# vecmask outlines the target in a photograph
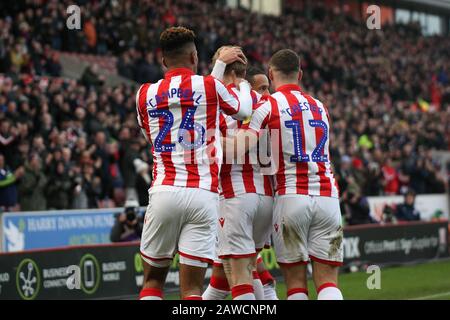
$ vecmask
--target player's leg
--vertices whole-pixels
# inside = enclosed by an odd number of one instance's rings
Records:
[[[230,289],[223,266],[222,260],[216,258],[213,265],[212,273],[209,284],[207,288],[204,292],[202,296],[204,300],[224,300],[230,294]]]
[[[273,197],[269,196],[262,195],[258,195],[258,203],[257,210],[255,216],[253,220],[253,238],[255,243],[256,251],[259,252],[263,249],[266,244],[267,240],[269,239],[272,228],[273,212]],[[255,269],[253,272],[253,282],[255,294],[257,300],[265,300],[265,289],[261,278],[257,268],[257,260],[255,260]]]
[[[238,257],[237,256],[230,258],[223,258],[224,269],[231,287],[232,300],[254,300],[256,299],[254,291],[253,282],[253,273],[254,265],[253,257]]]
[[[274,229],[273,236],[274,246],[278,261],[286,284],[288,297],[289,300],[307,300],[308,296],[306,276],[306,265],[308,261],[307,239],[308,231],[311,219],[311,212],[310,208],[311,200],[309,196],[297,195],[284,195],[275,197],[274,212]]]
[[[213,263],[217,230],[218,208],[218,198],[217,194],[201,189],[191,189],[187,188],[184,192],[185,198],[184,208],[185,212],[182,228],[178,244],[180,259],[180,293],[182,299],[198,300],[202,300],[202,296],[205,273],[209,263]]]
[[[326,263],[322,263],[315,261],[312,262],[313,270],[313,280],[315,284],[318,296],[318,300],[343,300],[343,296],[338,286],[338,266],[331,265]]]
[[[164,264],[159,264],[159,267],[151,265],[144,260],[143,259],[143,264],[144,278],[143,287],[141,291],[139,296],[140,300],[162,300],[163,296],[163,289],[166,278],[169,270],[169,266],[164,266]],[[146,258],[142,258],[147,260]]]
[[[179,265],[180,290],[180,294],[182,299],[187,300],[202,300],[201,294],[203,290],[203,286],[207,264],[199,261],[195,259],[190,259],[191,261],[185,261]],[[194,266],[195,263],[198,266]]]
[[[255,216],[258,199],[258,194],[245,194],[229,199],[222,199],[220,202],[220,209],[221,217],[218,235],[218,256],[223,260],[224,268],[230,286],[233,299],[255,299],[253,283],[253,271],[255,267],[256,257],[255,243],[253,239],[253,220]]]
[[[163,288],[165,281],[176,247],[180,226],[180,215],[181,211],[176,208],[180,203],[176,196],[169,192],[159,192],[149,195],[150,200],[145,216],[140,249],[143,261],[144,277],[143,289],[140,294],[140,299],[145,300],[161,300],[163,295]],[[171,214],[166,214],[171,211]]]
[[[255,297],[256,300],[265,300],[264,289],[264,287],[261,280],[258,271],[257,273],[256,260],[257,257],[255,256],[254,260],[253,258],[253,263],[254,265],[252,273],[253,279],[253,285]]]
[[[281,270],[286,283],[287,291],[287,300],[308,300],[307,272],[306,268],[307,266],[307,262],[301,262],[297,263],[291,263],[280,265]]]
[[[224,269],[223,265],[223,261],[217,256],[218,246],[218,241],[216,241],[216,258],[214,259],[211,277],[210,276],[210,281],[206,289],[202,295],[203,300],[225,300],[230,293],[230,289],[229,285]]]
[[[341,215],[338,198],[324,197],[315,196],[313,199],[313,205],[314,215],[311,223],[308,242],[308,248],[310,257],[312,261],[313,273],[313,278],[318,294],[318,300],[343,300],[342,294],[338,287],[338,269],[343,260],[343,231],[341,223]]]

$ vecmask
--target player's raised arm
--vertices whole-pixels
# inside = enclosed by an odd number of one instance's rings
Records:
[[[268,126],[269,118],[270,120],[271,110],[271,104],[270,100],[263,102],[258,108],[257,106],[256,110],[253,113],[251,120],[248,127],[248,130],[254,133],[259,135],[260,131]]]
[[[235,62],[239,62],[243,64],[247,64],[246,59],[240,47],[230,46],[226,46],[221,48],[217,52],[217,56],[213,57],[213,61],[214,65],[211,75],[215,78],[223,81],[224,74],[225,72],[226,66]]]
[[[235,139],[234,144],[236,147],[236,157],[239,158],[240,157],[257,146],[257,143],[262,129],[267,128],[271,112],[271,105],[270,101],[266,101],[254,111],[249,125],[247,129],[243,129],[239,130],[234,138]]]
[[[243,120],[251,116],[252,108],[252,103],[251,90],[250,86],[248,82],[244,80],[239,83],[239,92],[235,95],[228,90],[221,81],[215,79],[216,92],[217,92],[220,109],[226,114],[229,115],[238,120]]]

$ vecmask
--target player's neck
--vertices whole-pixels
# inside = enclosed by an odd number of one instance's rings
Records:
[[[179,69],[181,68],[188,69],[194,72],[195,74],[195,71],[192,65],[180,64],[174,64],[167,68],[167,72],[169,72],[175,69]]]
[[[274,83],[275,88],[277,89],[282,86],[287,85],[299,85],[299,81],[298,80],[286,79],[282,79],[284,80],[279,80]]]
[[[223,80],[223,84],[224,82],[225,86],[227,86],[235,82],[235,78],[231,75],[224,75]]]

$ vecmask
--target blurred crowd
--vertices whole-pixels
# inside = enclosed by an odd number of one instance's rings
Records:
[[[141,199],[141,205],[146,205],[146,193],[151,181],[151,169],[152,159],[145,140],[136,124],[135,105],[135,88],[120,86],[115,88],[107,87],[98,88],[92,85],[71,80],[23,75],[16,82],[8,77],[0,77],[0,206],[15,209],[18,201],[21,210],[34,210],[80,208],[111,207],[122,204],[126,198]]]
[[[433,150],[450,150],[450,38],[441,36],[423,37],[418,24],[386,26],[379,30],[368,30],[365,25],[352,19],[338,7],[326,8],[318,2],[313,5],[297,1],[295,6],[285,6],[283,17],[265,16],[223,6],[222,1],[158,0],[138,1],[78,1],[83,19],[81,31],[70,31],[65,27],[66,9],[70,1],[7,1],[0,4],[0,73],[6,74],[0,92],[0,152],[9,171],[18,181],[19,201],[33,190],[42,189],[47,208],[86,207],[120,204],[128,193],[135,194],[136,170],[151,160],[144,141],[136,130],[133,89],[128,87],[109,88],[87,76],[80,82],[43,78],[38,76],[58,76],[62,70],[58,60],[58,51],[69,51],[118,56],[117,69],[120,74],[139,83],[156,81],[163,76],[157,40],[161,31],[170,25],[184,25],[193,28],[198,36],[199,74],[209,74],[211,56],[220,45],[232,43],[242,46],[251,64],[264,67],[274,51],[288,47],[300,53],[304,74],[301,86],[327,104],[332,120],[331,155],[342,196],[343,209],[348,212],[360,208],[366,196],[404,194],[410,190],[418,194],[445,192],[449,182],[442,164],[435,161]],[[27,175],[41,182],[27,185]],[[141,168],[147,183],[149,170]],[[22,10],[23,3],[28,3],[28,10]],[[55,196],[66,191],[67,196]]]

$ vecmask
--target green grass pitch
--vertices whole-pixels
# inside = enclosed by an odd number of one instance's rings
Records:
[[[370,275],[364,272],[360,272],[341,274],[339,280],[339,285],[344,295],[344,299],[351,300],[357,300],[361,299],[370,300],[380,299],[384,300],[395,299],[401,300],[406,299],[429,299],[450,300],[450,261],[444,261],[432,262],[408,266],[391,267],[381,268],[381,289],[375,289],[369,290],[367,287],[367,280]],[[280,299],[286,299],[286,289],[284,283],[280,282],[277,286],[278,295]],[[309,285],[310,299],[316,299],[316,293],[312,281],[309,281]],[[173,294],[165,296],[168,300],[179,299],[178,295]]]

